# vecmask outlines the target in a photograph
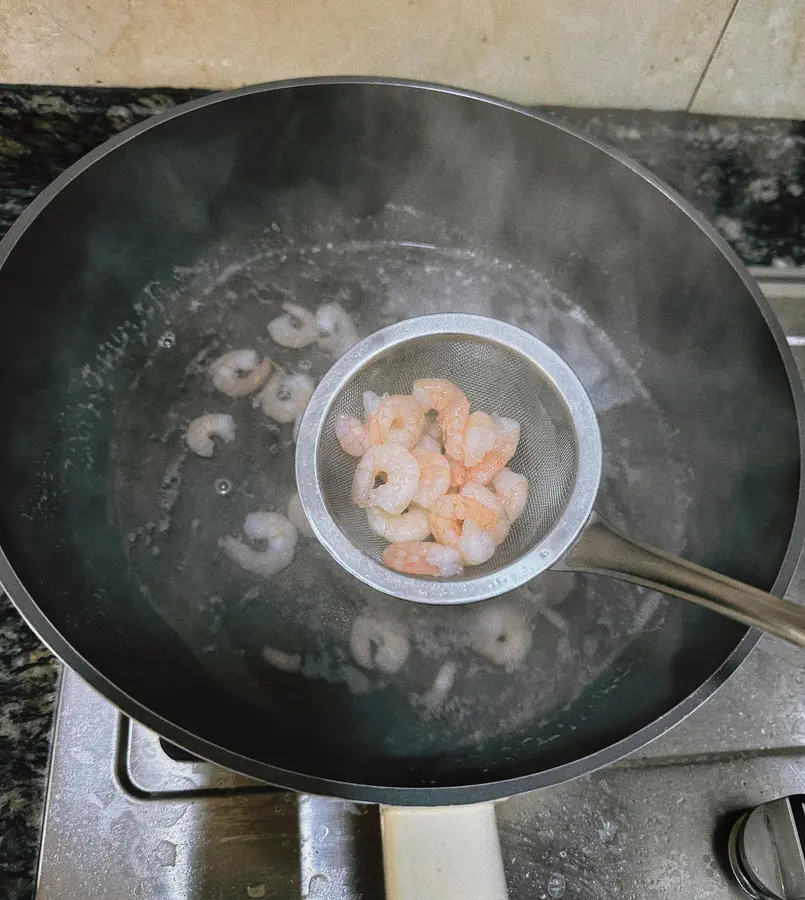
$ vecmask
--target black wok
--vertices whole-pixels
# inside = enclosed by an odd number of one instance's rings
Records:
[[[408,316],[443,310],[482,312],[533,331],[572,364],[594,401],[604,443],[604,477],[598,506],[608,517],[652,543],[763,589],[785,590],[802,544],[800,422],[803,396],[787,346],[761,294],[725,243],[673,192],[617,153],[512,104],[432,86],[354,79],[327,79],[260,86],[193,102],[129,130],[74,165],[33,203],[0,245],[0,497],[0,581],[27,620],[52,649],[125,712],[202,757],[289,788],[394,804],[435,805],[482,801],[553,784],[611,762],[665,731],[710,695],[750,651],[757,634],[702,609],[607,579],[551,572],[507,597],[463,608],[422,607],[376,594],[341,571],[314,540],[301,540],[292,566],[268,581],[238,569],[217,549],[218,536],[239,531],[246,512],[283,508],[294,488],[291,426],[272,426],[248,401],[218,396],[204,373],[209,360],[228,349],[253,345],[283,365],[321,376],[333,359],[319,352],[274,347],[265,328],[289,297],[309,307],[337,299],[363,334]],[[400,623],[411,640],[408,664],[395,676],[356,666],[349,651],[350,624],[366,612]],[[532,638],[527,656],[506,668],[478,651],[479,618],[496,604],[525,624]],[[188,454],[181,437],[189,419],[214,408],[238,419],[237,439],[206,461]],[[435,706],[428,691],[446,659],[458,665],[451,695]],[[271,665],[273,649],[299,658],[293,673]]]

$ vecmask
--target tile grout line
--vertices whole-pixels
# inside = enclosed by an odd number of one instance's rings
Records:
[[[690,112],[715,56],[721,44],[725,34],[733,18],[740,0],[734,0],[731,10],[727,16],[695,86],[688,102],[685,108],[686,112]]]

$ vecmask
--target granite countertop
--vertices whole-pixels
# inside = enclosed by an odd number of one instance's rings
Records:
[[[551,109],[549,114],[624,151],[674,186],[715,223],[747,264],[763,266],[804,266],[805,257],[805,123],[777,120],[738,119],[677,113]],[[58,664],[21,620],[6,597],[0,594],[0,896],[9,900],[32,897],[58,670]],[[0,238],[33,198],[64,169],[102,141],[142,119],[204,94],[200,91],[0,86]]]

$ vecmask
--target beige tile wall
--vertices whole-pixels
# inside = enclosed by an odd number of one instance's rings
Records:
[[[801,0],[739,0],[732,17],[692,105],[693,111],[725,113],[739,115],[764,115],[805,119],[805,2]]]
[[[456,84],[530,103],[666,108],[805,116],[805,25],[797,10],[805,0],[609,0],[229,0],[0,0],[0,82],[226,87],[293,76],[329,73],[397,75]]]

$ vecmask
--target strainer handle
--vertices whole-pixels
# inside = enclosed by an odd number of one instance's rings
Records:
[[[605,575],[654,589],[696,603],[742,623],[783,638],[801,647],[805,647],[805,609],[768,593],[669,554],[629,537],[597,513],[593,513],[578,541],[555,568],[573,571]]]

